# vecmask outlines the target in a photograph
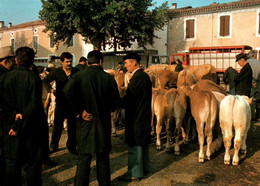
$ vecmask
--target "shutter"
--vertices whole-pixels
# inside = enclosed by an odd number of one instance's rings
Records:
[[[230,34],[230,27],[229,29],[230,25],[230,16],[224,16],[225,18],[225,23],[224,32],[224,36],[229,36]]]
[[[226,17],[222,16],[220,18],[220,36],[224,36],[224,28],[225,22],[225,18]]]
[[[258,17],[259,20],[258,25],[258,34],[260,34],[260,14],[259,12]]]
[[[190,37],[190,38],[194,38],[194,24],[195,20],[190,20],[190,35],[189,33]]]
[[[190,20],[186,20],[186,38],[190,38]]]
[[[194,24],[195,20],[186,20],[186,38],[194,38]]]

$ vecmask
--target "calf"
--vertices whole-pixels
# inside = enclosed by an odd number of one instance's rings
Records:
[[[169,89],[167,92],[163,91],[159,94],[157,96],[155,100],[154,112],[157,118],[157,123],[156,128],[157,138],[156,143],[158,151],[159,150],[163,149],[162,148],[160,137],[163,122],[165,121],[166,123],[166,132],[167,138],[166,149],[169,149],[170,147],[171,133],[170,135],[172,119],[175,118],[175,145],[174,150],[176,155],[180,155],[179,143],[178,145],[180,135],[181,133],[181,126],[184,119],[187,107],[186,97],[184,93],[181,89]]]
[[[190,90],[185,93],[189,96],[190,100],[191,110],[192,115],[196,122],[196,127],[198,134],[198,139],[200,148],[199,153],[199,162],[204,162],[204,154],[203,149],[204,139],[204,135],[207,136],[207,148],[206,155],[208,160],[210,160],[210,156],[211,154],[210,150],[210,146],[212,142],[213,134],[212,132],[216,121],[217,112],[218,104],[217,106],[217,101],[215,97],[212,92],[206,91],[198,91]]]
[[[188,70],[182,70],[178,75],[177,83],[177,87],[179,88],[183,88],[185,86],[191,86],[195,84],[196,82],[197,81],[195,76]]]
[[[163,89],[176,88],[177,81],[178,77],[178,72],[174,72],[169,70],[159,70],[158,73],[158,88]]]
[[[219,116],[220,126],[222,131],[225,148],[224,164],[230,165],[230,158],[229,151],[231,144],[231,140],[233,136],[233,128],[235,133],[234,141],[234,145],[235,151],[233,157],[232,164],[234,165],[238,165],[239,161],[238,153],[241,146],[242,153],[246,154],[246,143],[247,133],[250,127],[251,113],[250,105],[249,105],[251,101],[252,100],[245,96],[237,96],[229,95],[224,98],[220,103],[220,111]]]

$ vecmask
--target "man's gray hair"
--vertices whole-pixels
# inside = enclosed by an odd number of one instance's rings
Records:
[[[252,51],[249,51],[248,55],[247,53],[247,58],[251,58],[255,56],[255,51],[251,50]]]

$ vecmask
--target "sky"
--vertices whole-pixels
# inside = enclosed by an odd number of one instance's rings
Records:
[[[41,6],[41,0],[0,0],[0,21],[4,21],[5,26],[7,26],[9,22],[11,22],[13,26],[19,24],[27,22],[34,21],[39,19],[38,14],[42,7]],[[172,3],[177,3],[177,8],[179,8],[189,6],[195,7],[206,6],[214,2],[221,3],[225,3],[235,1],[239,1],[237,0],[168,0],[168,4],[170,8]],[[163,3],[167,1],[165,0],[153,0],[154,3],[156,3],[155,6],[159,6]]]

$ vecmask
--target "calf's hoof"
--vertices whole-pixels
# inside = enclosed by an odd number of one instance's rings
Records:
[[[233,161],[232,164],[233,166],[237,166],[238,164],[238,162]]]
[[[202,163],[204,162],[204,158],[203,157],[199,157],[199,162]]]
[[[175,151],[175,155],[180,155],[180,151]]]
[[[228,160],[224,160],[224,164],[226,165],[230,165],[230,161]]]
[[[112,137],[118,137],[117,133],[112,133]]]
[[[247,152],[247,150],[246,149],[242,150],[241,148],[241,152],[242,154],[246,154]]]
[[[159,151],[161,151],[163,149],[162,146],[158,145],[156,145],[156,149]]]
[[[168,149],[166,146],[165,150],[168,152],[172,150],[171,149],[170,146]]]
[[[211,159],[210,156],[207,156],[207,159],[210,160]]]

